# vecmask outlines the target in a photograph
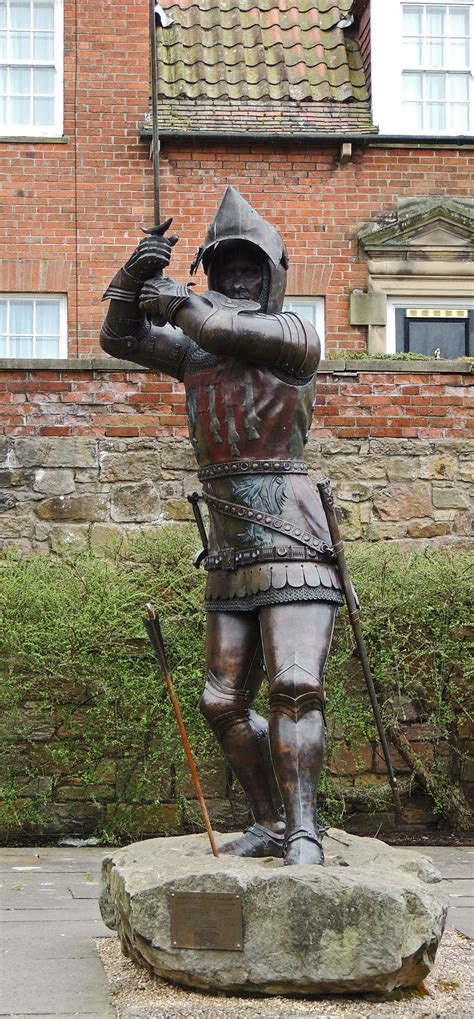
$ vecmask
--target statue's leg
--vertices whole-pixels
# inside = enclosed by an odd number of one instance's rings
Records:
[[[282,819],[282,803],[272,766],[269,745],[267,721],[250,708],[262,681],[260,632],[257,612],[227,613],[208,613],[206,647],[207,681],[200,702],[201,710],[220,743],[226,758],[247,796],[256,823],[237,842],[229,843],[219,851],[248,856],[281,855],[285,824]]]
[[[303,863],[323,863],[324,857],[317,827],[316,812],[317,785],[323,761],[325,737],[323,681],[324,671],[331,644],[336,613],[335,606],[322,602],[302,603],[270,606],[260,609],[261,632],[269,683],[270,718],[269,727],[273,764],[283,799],[287,823],[284,856],[286,864]]]

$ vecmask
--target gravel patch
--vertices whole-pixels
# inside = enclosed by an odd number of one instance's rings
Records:
[[[420,991],[398,992],[383,1000],[373,995],[345,997],[304,998],[251,996],[245,997],[185,990],[155,977],[122,955],[119,941],[116,937],[96,939],[96,947],[105,970],[118,1019],[229,1019],[297,1019],[306,1015],[314,1019],[329,1019],[340,1016],[376,1019],[387,1017],[391,1019],[421,1019],[425,1017],[432,1019],[471,1019],[474,1015],[474,976],[473,955],[474,944],[468,937],[449,929],[444,935],[439,948],[434,969],[426,979]]]

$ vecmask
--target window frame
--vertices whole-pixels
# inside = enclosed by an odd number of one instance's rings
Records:
[[[325,300],[324,296],[318,295],[287,295],[284,300],[283,311],[293,311],[298,314],[301,307],[309,304],[315,306],[315,319],[314,324],[319,336],[321,347],[321,360],[325,355]]]
[[[387,296],[386,342],[386,354],[396,354],[396,321],[395,310],[401,308],[458,308],[470,311],[474,310],[474,299],[466,295],[465,298],[457,296],[452,298],[448,296],[438,298],[427,296],[417,296],[412,293],[407,296]]]
[[[1,67],[26,67],[30,68],[53,67],[55,72],[54,109],[54,121],[52,125],[17,125],[11,122],[0,125],[0,138],[19,138],[37,139],[48,138],[62,138],[64,129],[64,0],[53,0],[54,6],[54,53],[52,61],[10,61],[8,57],[0,62]]]
[[[11,335],[7,330],[7,352],[5,357],[0,357],[0,362],[7,361],[55,360],[67,359],[67,295],[52,293],[24,293],[18,292],[12,293],[0,292],[0,301],[17,302],[33,301],[37,303],[57,301],[59,306],[59,348],[57,356],[41,356],[36,353],[36,347],[37,333],[33,337],[33,351],[30,357],[24,358],[12,356],[10,352]]]
[[[420,137],[469,137],[474,136],[474,0],[394,0],[390,15],[390,36],[391,44],[387,46],[387,0],[372,0],[371,17],[371,47],[373,119],[381,134]],[[470,15],[470,66],[464,71],[444,67],[438,71],[447,75],[468,74],[469,78],[468,98],[469,114],[469,126],[465,132],[455,132],[449,127],[444,130],[428,128],[407,129],[406,123],[407,119],[403,104],[403,73],[416,73],[416,69],[404,65],[403,56],[403,6],[467,7]],[[427,68],[423,63],[418,72],[424,74],[431,71],[436,74],[437,68]],[[394,97],[398,97],[398,102],[394,103]]]

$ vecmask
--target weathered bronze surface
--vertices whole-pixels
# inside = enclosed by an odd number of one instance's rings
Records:
[[[243,951],[242,904],[240,895],[231,893],[177,892],[170,894],[168,899],[169,905],[171,944],[173,948],[185,948],[230,951]]]
[[[112,299],[101,335],[101,345],[110,353],[167,374],[184,382],[190,438],[196,457],[211,524],[203,558],[207,574],[207,679],[200,706],[220,743],[229,764],[247,794],[255,822],[239,839],[220,850],[242,856],[283,856],[285,864],[323,862],[321,835],[316,816],[316,789],[322,763],[325,733],[323,680],[338,605],[342,603],[341,585],[321,500],[311,484],[302,460],[315,404],[315,376],[320,356],[320,342],[313,326],[293,312],[282,312],[288,261],[282,237],[233,188],[228,188],[193,264],[193,273],[201,264],[208,277],[209,292],[197,296],[187,285],[163,276],[177,238],[164,236],[169,223],[143,239],[124,267],[117,273],[104,296]],[[265,673],[269,684],[269,722],[257,714],[252,705]]]

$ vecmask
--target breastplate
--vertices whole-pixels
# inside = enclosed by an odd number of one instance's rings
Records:
[[[216,363],[199,371],[188,371],[184,378],[190,439],[200,466],[248,457],[299,459],[308,436],[314,405],[315,382],[314,378],[303,384],[293,384],[290,378],[286,381],[276,376],[270,369],[253,366],[231,358],[223,358]]]

